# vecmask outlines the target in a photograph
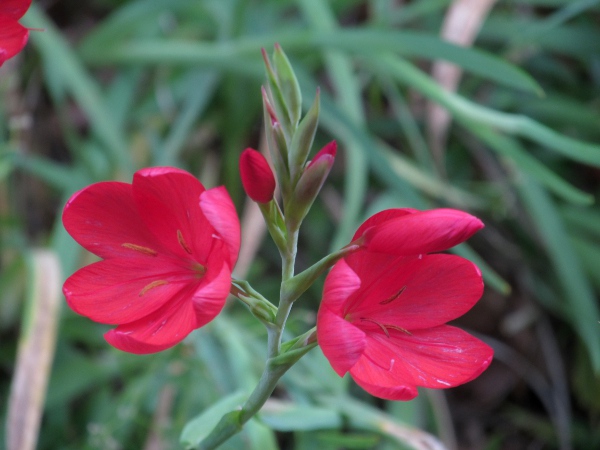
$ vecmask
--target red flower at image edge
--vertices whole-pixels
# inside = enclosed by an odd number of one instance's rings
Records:
[[[105,334],[106,341],[122,351],[140,354],[157,352],[178,344],[192,331],[208,323],[222,310],[231,285],[231,272],[236,262],[240,244],[240,227],[234,206],[224,186],[206,190],[198,180],[187,172],[175,168],[155,167],[135,172],[132,184],[117,182],[103,182],[92,185],[74,194],[65,206],[63,220],[65,228],[78,243],[103,259],[79,270],[66,280],[63,291],[69,306],[76,312],[97,322],[119,325]]]
[[[482,296],[483,284],[480,272],[471,261],[453,255],[428,253],[449,248],[467,239],[484,225],[477,219],[459,211],[445,209],[426,211],[398,209],[384,211],[370,218],[358,229],[354,239],[364,236],[368,247],[387,240],[387,248],[395,254],[361,250],[337,262],[327,276],[317,320],[318,342],[334,370],[342,377],[348,371],[357,384],[376,397],[394,400],[408,400],[417,396],[417,387],[446,388],[456,386],[474,379],[486,369],[492,360],[493,352],[489,346],[460,329],[444,324],[466,313]]]
[[[26,12],[31,4],[31,0],[0,0],[0,67],[7,60],[13,57],[22,50],[28,40],[29,30],[17,22]]]

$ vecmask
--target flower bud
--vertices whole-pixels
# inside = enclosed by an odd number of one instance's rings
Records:
[[[332,141],[326,145],[318,152],[310,163],[305,168],[294,190],[294,201],[289,212],[288,218],[293,227],[298,227],[312,205],[330,171],[333,165],[336,153],[337,147],[336,141]]]
[[[275,179],[272,171],[265,157],[259,152],[250,148],[248,148],[242,152],[240,159],[240,169],[242,184],[248,196],[253,200],[259,203],[267,203],[272,201],[276,185]]]

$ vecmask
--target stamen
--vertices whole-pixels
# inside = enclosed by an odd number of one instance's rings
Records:
[[[386,325],[387,327],[404,333],[408,335],[412,335],[412,333],[405,329],[401,327],[393,325]]]
[[[390,337],[389,333],[386,327],[382,324],[372,319],[366,318],[360,318],[360,320],[367,321],[375,324],[379,326],[383,331],[388,338]]]
[[[375,324],[379,326],[388,338],[391,337],[387,328],[402,332],[408,335],[412,335],[412,333],[405,329],[396,325],[382,324],[372,319],[361,317],[360,320],[370,322]]]
[[[159,286],[168,284],[168,281],[164,280],[158,280],[150,283],[143,288],[139,293],[139,297],[143,296],[145,293],[154,288]]]
[[[395,300],[405,291],[406,287],[407,286],[403,286],[398,292],[389,298],[380,302],[381,306],[382,305],[388,304]]]
[[[177,230],[177,237],[179,242],[181,246],[188,254],[192,254],[192,252],[188,245],[187,244],[184,239],[181,231],[179,230]]]
[[[158,255],[158,254],[159,253],[152,249],[134,244],[128,243],[124,243],[123,242],[122,247],[126,248],[154,257]]]

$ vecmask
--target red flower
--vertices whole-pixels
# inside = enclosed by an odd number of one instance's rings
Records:
[[[65,207],[63,214],[64,226],[74,239],[86,249],[104,259],[81,269],[68,278],[62,289],[69,305],[74,311],[95,321],[118,326],[105,334],[106,340],[115,347],[127,352],[140,354],[157,352],[178,344],[192,331],[208,323],[221,311],[231,286],[231,272],[236,262],[240,244],[239,223],[233,203],[223,187],[206,190],[198,180],[187,172],[175,168],[157,167],[136,171],[132,184],[117,182],[103,182],[92,185],[74,194]]]
[[[28,40],[29,30],[18,23],[18,21],[25,13],[31,4],[31,0],[2,0],[0,3],[0,67],[7,60],[13,57],[22,50]]]
[[[326,278],[322,303],[318,313],[317,324],[318,342],[334,370],[342,377],[347,371],[359,385],[374,396],[394,400],[409,400],[417,395],[417,387],[446,388],[460,385],[477,377],[491,362],[493,351],[489,346],[460,329],[444,324],[468,311],[482,295],[483,284],[480,272],[474,264],[458,256],[443,254],[426,254],[432,251],[439,251],[455,245],[474,233],[473,228],[482,227],[480,220],[459,211],[445,210],[420,211],[396,209],[384,211],[370,218],[356,232],[355,239],[366,233],[375,243],[385,235],[394,254],[361,250],[337,262]],[[395,235],[388,234],[391,222],[394,226]]]
[[[276,184],[273,173],[265,157],[259,152],[250,148],[246,148],[242,153],[240,159],[240,171],[242,183],[247,194],[251,199],[259,203],[267,203],[271,201],[275,192]]]

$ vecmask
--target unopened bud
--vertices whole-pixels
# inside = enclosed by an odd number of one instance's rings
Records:
[[[259,203],[267,203],[272,201],[276,185],[275,179],[272,171],[265,157],[259,152],[250,148],[248,148],[242,152],[240,159],[240,173],[243,186],[248,196],[253,200]]]
[[[298,227],[312,205],[331,169],[333,165],[336,153],[337,147],[336,141],[332,141],[326,145],[318,152],[310,163],[305,168],[294,190],[294,200],[291,206],[290,214],[285,214],[287,215],[293,227]]]

